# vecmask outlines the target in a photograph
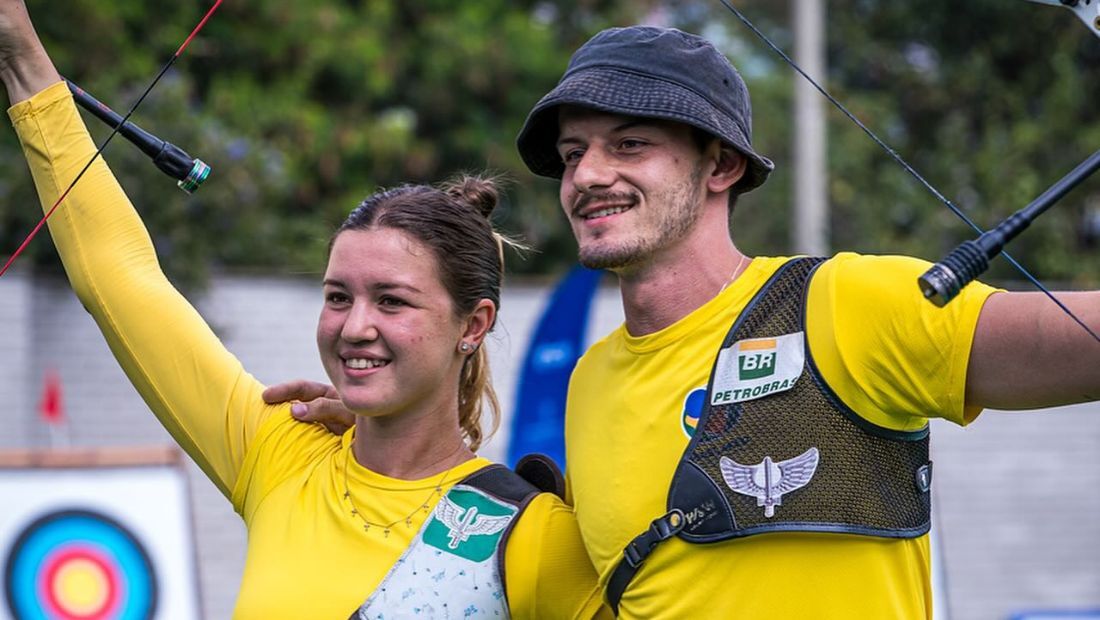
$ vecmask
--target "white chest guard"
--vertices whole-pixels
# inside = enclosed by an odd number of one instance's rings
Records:
[[[522,511],[540,490],[515,473],[500,465],[492,465],[477,472],[453,487],[439,502],[411,543],[375,590],[350,618],[362,620],[385,620],[439,618],[510,618],[505,586],[504,552],[508,536]]]

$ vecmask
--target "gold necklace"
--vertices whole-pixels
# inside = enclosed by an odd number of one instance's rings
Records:
[[[742,254],[741,258],[732,273],[730,277],[722,286],[718,292],[720,294],[735,280],[739,272],[747,257],[746,255]]]
[[[364,532],[369,532],[371,527],[382,528],[384,537],[388,538],[391,528],[399,522],[404,521],[406,528],[411,528],[412,517],[421,510],[427,512],[434,497],[442,493],[442,484],[450,473],[461,463],[457,463],[445,471],[423,503],[405,516],[397,519],[387,524],[375,523],[366,519],[352,498],[348,484],[348,462],[349,456],[353,448],[350,444],[345,455],[343,478],[344,482],[344,498],[351,507],[351,515],[356,517],[364,523]],[[457,454],[457,449],[452,455]]]

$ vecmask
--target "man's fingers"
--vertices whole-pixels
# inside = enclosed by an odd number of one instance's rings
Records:
[[[265,389],[262,395],[263,400],[269,404],[277,404],[294,400],[307,401],[323,397],[335,398],[335,391],[331,386],[319,382],[303,380],[294,380],[272,386]]]
[[[352,426],[348,424],[333,422],[322,422],[322,425],[331,433],[339,436],[344,434]]]
[[[291,415],[299,421],[321,423],[331,432],[338,435],[342,434],[354,425],[355,418],[353,413],[346,409],[332,386],[318,382],[303,380],[294,380],[266,388],[261,396],[267,404],[275,404],[296,400],[291,406]]]
[[[291,413],[295,419],[305,422],[317,422],[322,424],[332,432],[336,434],[341,434],[353,425],[355,420],[354,414],[344,407],[343,403],[339,399],[331,398],[318,398],[305,402],[296,402],[291,407]]]

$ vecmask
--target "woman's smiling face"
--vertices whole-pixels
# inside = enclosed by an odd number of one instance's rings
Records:
[[[358,414],[375,417],[414,411],[423,412],[441,408],[449,410],[456,408],[458,377],[465,357],[457,352],[465,324],[455,313],[453,300],[442,282],[438,262],[431,250],[412,236],[394,228],[376,227],[341,232],[334,241],[324,279],[324,302],[317,329],[317,341],[323,366],[346,407]]]

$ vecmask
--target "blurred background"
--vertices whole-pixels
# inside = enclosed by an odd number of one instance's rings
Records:
[[[312,342],[328,235],[354,205],[381,186],[442,179],[460,171],[489,169],[511,180],[496,224],[536,249],[509,259],[510,279],[491,353],[506,420],[484,454],[505,460],[521,369],[552,290],[575,261],[575,246],[558,208],[556,183],[529,175],[513,148],[515,135],[532,104],[555,83],[573,50],[603,27],[639,23],[681,27],[712,39],[740,69],[753,95],[755,147],[778,163],[770,182],[740,200],[732,221],[739,247],[751,255],[830,252],[905,253],[935,261],[972,233],[849,121],[821,101],[817,124],[797,120],[799,77],[716,1],[597,0],[441,2],[425,0],[315,1],[228,0],[131,120],[212,165],[211,179],[191,197],[179,191],[133,147],[118,139],[105,156],[145,219],[165,269],[250,370],[263,381],[323,377]],[[990,227],[1034,198],[1100,146],[1100,41],[1068,11],[1019,0],[886,2],[882,0],[742,0],[735,4],[787,52],[816,39],[816,77],[978,224]],[[1082,406],[1028,414],[989,412],[967,430],[938,424],[934,430],[942,617],[973,619],[1016,618],[1032,612],[1084,613],[1100,609],[1100,407]],[[0,281],[0,397],[6,404],[0,450],[132,446],[170,442],[117,368],[91,321],[69,292],[52,246],[43,235]],[[67,0],[64,12],[45,0],[26,0],[37,28],[61,73],[121,113],[125,112],[210,4]],[[1009,247],[1014,257],[1057,289],[1100,287],[1100,179],[1091,179],[1061,201]],[[244,531],[228,504],[192,465],[185,467],[195,553],[195,594],[203,618],[229,617],[243,562]],[[41,216],[29,174],[12,132],[0,132],[0,260],[8,258]],[[622,321],[611,277],[597,293],[584,337],[589,343]],[[808,237],[794,225],[809,201],[820,202],[820,224]],[[796,151],[813,151],[824,136],[818,173],[797,174]],[[985,279],[1008,288],[1025,288],[1000,259]],[[42,407],[52,388],[60,397],[62,417],[47,421]],[[104,125],[88,117],[93,136],[106,137]]]

